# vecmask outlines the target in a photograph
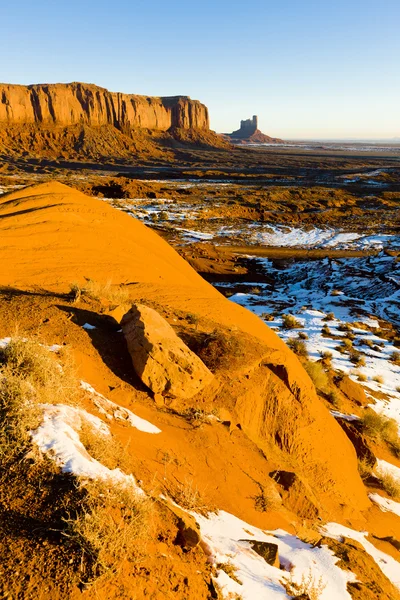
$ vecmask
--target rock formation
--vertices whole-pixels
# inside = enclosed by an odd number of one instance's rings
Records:
[[[207,107],[197,101],[186,96],[164,97],[150,97],[112,92],[95,85],[75,82],[67,84],[41,84],[28,86],[7,84],[0,84],[0,124],[32,124],[66,126],[81,124],[96,126],[111,125],[122,131],[131,128],[141,128],[165,131],[172,128],[209,130],[209,120]]]
[[[160,394],[164,393],[181,398],[191,398],[213,379],[212,374],[197,355],[193,353],[175,333],[171,326],[155,310],[143,305],[134,305],[122,320],[122,327],[132,359],[134,369],[142,381],[155,393]]]
[[[258,118],[255,114],[252,119],[242,120],[241,121],[240,129],[235,131],[228,135],[234,143],[281,143],[283,140],[277,138],[273,138],[261,132],[258,128]]]
[[[146,158],[159,157],[168,158],[171,146],[181,143],[211,147],[227,146],[226,140],[209,130],[209,120],[207,106],[186,96],[164,97],[152,97],[112,92],[92,84],[78,83],[64,84],[41,84],[28,86],[7,84],[0,84],[0,152],[18,158],[22,156],[51,159],[90,159],[98,161],[107,161],[142,156]]]

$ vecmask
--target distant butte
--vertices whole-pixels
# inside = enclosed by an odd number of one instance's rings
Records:
[[[261,132],[258,128],[258,118],[255,114],[252,119],[242,120],[241,123],[240,129],[231,133],[227,135],[233,143],[282,143],[283,140],[276,138],[271,137]]]

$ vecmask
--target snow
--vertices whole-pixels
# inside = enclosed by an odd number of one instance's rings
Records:
[[[357,416],[353,414],[347,414],[339,412],[340,411],[330,410],[331,414],[336,418],[341,418],[343,419],[351,422],[352,421],[360,420],[360,417]]]
[[[321,532],[325,535],[339,541],[342,541],[344,537],[350,538],[360,543],[368,554],[372,557],[380,569],[395,586],[400,589],[400,563],[390,556],[378,549],[366,539],[368,532],[359,532],[336,523],[329,523],[321,528]]]
[[[394,477],[394,478],[398,479],[400,484],[400,468],[386,461],[381,459],[377,459],[377,464],[375,468],[377,473],[388,473]]]
[[[91,395],[93,401],[100,413],[105,415],[109,419],[121,420],[142,432],[152,434],[162,433],[160,429],[148,421],[136,415],[130,410],[111,401],[101,394],[96,391],[88,382],[81,381],[81,387]]]
[[[86,477],[92,479],[101,479],[123,484],[137,486],[133,475],[127,475],[119,469],[111,470],[90,456],[80,440],[79,431],[85,421],[93,427],[99,435],[110,436],[109,428],[98,418],[81,409],[61,404],[57,405],[40,405],[44,412],[43,422],[36,430],[31,432],[33,440],[42,452],[50,454],[65,473],[70,473],[78,477]]]
[[[383,497],[375,492],[375,494],[371,493],[369,497],[374,503],[378,504],[382,511],[387,512],[385,511],[391,512],[395,514],[400,517],[400,503],[390,499]]]
[[[88,323],[85,323],[82,327],[84,328],[82,329],[88,330],[92,330],[96,329],[96,326],[94,326]]]
[[[193,513],[200,527],[203,540],[208,546],[214,564],[223,563],[231,564],[235,569],[235,576],[241,581],[242,585],[230,578],[222,569],[218,569],[215,581],[221,589],[224,598],[238,594],[244,600],[252,600],[264,598],[271,600],[289,598],[281,582],[292,577],[294,582],[299,583],[311,573],[316,584],[321,578],[321,583],[325,586],[320,596],[320,600],[352,600],[347,590],[347,582],[356,580],[354,574],[340,569],[336,564],[339,560],[327,546],[315,547],[303,542],[298,538],[282,530],[267,532],[251,525],[224,511],[206,516]],[[250,544],[247,540],[270,542],[278,545],[280,561],[285,570],[270,565],[252,549]]]
[[[376,256],[346,259],[331,259],[276,262],[266,259],[253,258],[273,283],[249,283],[236,285],[236,291],[244,285],[245,292],[238,291],[229,298],[260,316],[264,313],[275,315],[274,320],[266,322],[286,342],[301,331],[308,335],[305,344],[311,360],[319,360],[322,352],[330,352],[332,356],[332,368],[342,371],[357,383],[359,374],[367,379],[363,383],[367,396],[379,391],[381,396],[371,407],[376,411],[396,420],[400,426],[400,366],[389,360],[392,354],[400,349],[379,335],[380,319],[400,326],[400,264],[392,257],[382,253]],[[337,349],[346,333],[339,328],[345,323],[350,324],[354,337],[353,346],[365,361],[365,366],[356,367],[351,361],[349,353],[342,353]],[[283,329],[282,313],[291,313],[302,324],[302,329],[288,330]],[[322,334],[323,326],[329,326],[330,338]],[[258,294],[247,292],[252,286],[260,289]],[[327,313],[333,313],[334,319],[328,320]],[[215,284],[226,289],[230,284]],[[381,375],[383,383],[373,380]]]

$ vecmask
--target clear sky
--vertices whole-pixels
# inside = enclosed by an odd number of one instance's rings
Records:
[[[4,0],[0,13],[0,81],[22,84],[79,81],[95,83],[114,91],[152,95],[188,95],[205,103],[209,108],[212,128],[220,132],[228,132],[238,128],[240,120],[258,114],[261,129],[268,134],[285,138],[369,138],[400,137],[400,0],[172,0]]]

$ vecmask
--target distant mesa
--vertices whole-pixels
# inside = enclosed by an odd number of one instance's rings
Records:
[[[227,135],[233,143],[282,143],[283,140],[276,138],[271,137],[261,132],[258,128],[258,118],[255,114],[252,119],[242,120],[241,121],[240,129],[237,130]]]

